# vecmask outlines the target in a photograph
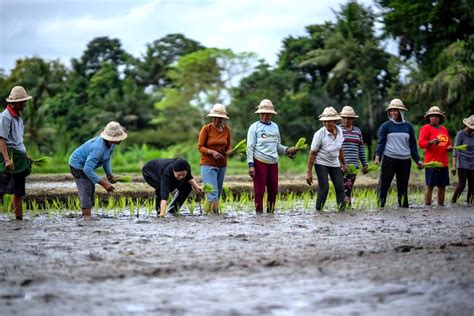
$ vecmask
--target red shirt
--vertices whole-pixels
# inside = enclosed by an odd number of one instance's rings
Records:
[[[424,149],[425,157],[424,159],[425,163],[433,161],[437,161],[443,163],[444,166],[448,166],[448,147],[452,145],[449,135],[448,131],[445,127],[441,125],[437,128],[429,124],[425,124],[420,130],[419,140],[418,143],[420,148]],[[437,139],[440,141],[437,145],[435,144],[428,144],[429,140]]]

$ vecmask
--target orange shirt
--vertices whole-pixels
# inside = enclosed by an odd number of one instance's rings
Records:
[[[441,125],[437,128],[434,127],[429,124],[425,124],[420,130],[419,140],[419,144],[420,148],[424,149],[425,155],[425,162],[436,161],[442,162],[444,166],[448,166],[448,147],[452,145],[449,135],[448,131],[445,127]],[[439,140],[438,145],[432,144],[428,144],[429,141],[435,139]]]
[[[218,131],[216,127],[211,123],[210,123],[203,126],[199,134],[198,149],[201,154],[200,165],[207,165],[217,167],[227,167],[227,156],[224,154],[229,150],[231,150],[231,136],[230,129],[225,125],[222,131]],[[212,155],[208,154],[208,150],[214,150],[224,155],[224,158],[216,160]]]

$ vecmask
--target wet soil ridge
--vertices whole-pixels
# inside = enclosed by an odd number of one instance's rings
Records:
[[[73,177],[68,174],[58,174],[56,175],[33,175],[28,178],[27,189],[27,194],[24,200],[28,208],[32,207],[43,209],[47,206],[54,203],[59,204],[68,204],[72,201],[77,198],[77,191],[75,186]],[[111,198],[118,199],[124,197],[127,201],[125,206],[130,206],[130,198],[136,203],[144,203],[156,197],[153,188],[146,184],[141,176],[133,174],[131,183],[118,183],[114,184],[116,191],[108,195],[100,186],[96,186],[96,195],[101,206],[107,205]],[[309,193],[313,196],[317,190],[317,185],[308,186],[305,181],[301,176],[285,175],[279,180],[279,193],[284,196],[291,194],[297,196]],[[232,199],[238,199],[244,194],[251,197],[253,190],[253,185],[249,176],[227,176],[224,184],[223,199],[227,199],[228,195],[232,195]],[[375,190],[377,185],[377,180],[371,177],[361,176],[356,185],[354,191],[371,189]],[[409,188],[417,190],[423,188],[423,183],[412,183]],[[193,192],[191,196],[196,202],[200,199]],[[397,184],[394,182],[393,187]],[[200,182],[200,178],[196,179]]]

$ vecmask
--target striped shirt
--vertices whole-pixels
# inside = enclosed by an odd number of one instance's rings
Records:
[[[341,125],[340,127],[343,132],[344,141],[342,145],[342,149],[344,154],[346,165],[353,164],[357,169],[360,166],[359,161],[364,165],[367,165],[367,161],[364,142],[363,137],[361,131],[358,127],[352,126],[352,129],[350,130]]]

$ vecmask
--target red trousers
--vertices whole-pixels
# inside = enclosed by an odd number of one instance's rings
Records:
[[[255,160],[254,162],[255,174],[253,178],[254,190],[254,198],[255,202],[256,212],[263,212],[263,198],[265,191],[265,187],[267,187],[267,212],[274,212],[276,197],[278,190],[278,164],[268,164]]]

